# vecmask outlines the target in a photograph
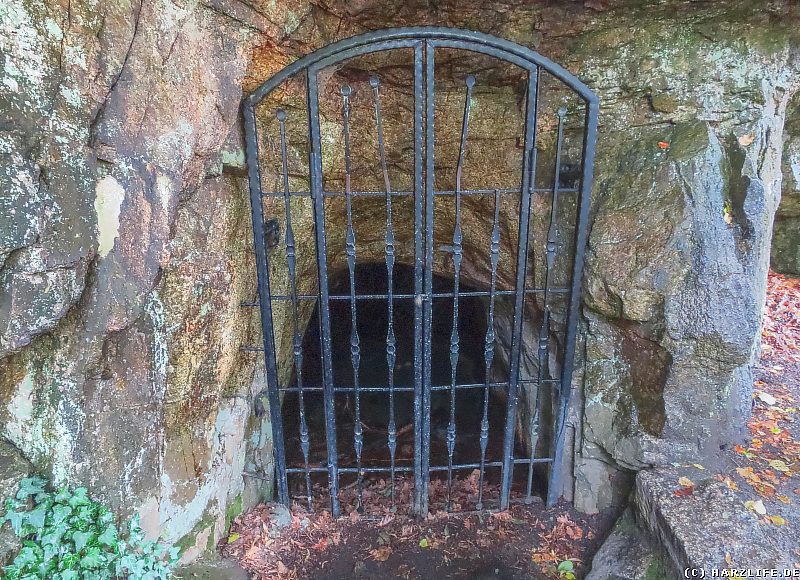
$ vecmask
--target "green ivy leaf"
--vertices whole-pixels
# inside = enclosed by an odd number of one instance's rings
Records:
[[[15,558],[14,563],[19,566],[23,569],[33,564],[37,563],[39,559],[35,551],[32,547],[28,545],[23,547],[19,552]]]
[[[66,487],[62,487],[54,497],[54,502],[61,504],[67,504],[72,495]]]
[[[91,501],[88,496],[88,492],[86,488],[81,487],[74,489],[72,496],[68,501],[69,505],[74,508],[81,506],[86,506],[90,505]]]
[[[46,481],[38,476],[33,476],[35,477],[26,478],[20,481],[19,488],[15,498],[22,500],[26,500],[33,495],[41,494],[45,489]]]
[[[5,521],[8,521],[11,525],[13,530],[17,536],[23,536],[22,529],[24,524],[27,519],[25,512],[8,511],[5,516]]]
[[[72,535],[72,539],[75,545],[76,552],[81,552],[88,543],[93,535],[91,532],[75,531]]]
[[[80,566],[84,569],[94,569],[100,567],[104,560],[101,551],[99,547],[92,547],[87,550],[86,554],[80,561]]]
[[[41,504],[27,514],[26,523],[34,528],[38,529],[44,527],[45,519],[48,513],[48,504]]]
[[[114,547],[117,542],[118,533],[116,528],[113,524],[109,524],[98,538],[99,543],[109,547]]]

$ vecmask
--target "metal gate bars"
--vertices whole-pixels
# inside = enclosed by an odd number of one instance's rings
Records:
[[[332,514],[340,515],[341,477],[352,478],[360,508],[367,477],[385,477],[393,505],[398,479],[413,474],[413,511],[422,515],[428,513],[432,474],[446,491],[445,508],[452,509],[455,474],[477,471],[474,507],[506,509],[514,497],[532,498],[535,466],[549,464],[547,502],[552,505],[560,496],[567,410],[569,405],[598,115],[598,97],[568,71],[525,47],[477,32],[425,27],[383,30],[351,38],[320,49],[284,68],[244,100],[247,163],[257,271],[259,306],[272,428],[278,499],[287,505],[295,494],[312,506],[321,481],[326,480]],[[467,50],[520,68],[525,79],[519,187],[474,189],[462,188],[468,145],[475,76],[463,77],[463,110],[453,188],[437,189],[434,160],[436,112],[435,62],[438,50]],[[320,101],[320,72],[360,56],[403,49],[413,53],[413,180],[410,192],[392,188],[384,134],[381,79],[375,74],[368,79],[382,191],[357,191],[352,188],[353,164],[352,138],[353,90],[346,82],[338,90],[344,191],[328,191],[324,183]],[[551,175],[537,175],[542,118],[542,77],[545,73],[564,85],[582,105],[580,163],[563,161],[569,109],[560,106],[554,116]],[[384,199],[382,262],[386,291],[359,291],[360,250],[356,235],[359,216],[352,203],[359,198]],[[464,289],[463,261],[465,254],[464,199],[482,197],[491,200],[489,245],[486,249],[486,289]],[[479,299],[487,311],[480,372],[468,380],[459,374],[466,299]],[[380,384],[366,384],[363,373],[378,362],[364,363],[364,306],[369,300],[383,303],[387,328],[382,342],[385,377]],[[386,397],[385,448],[389,456],[385,463],[372,463],[366,455],[364,398],[375,395]],[[344,202],[343,292],[332,292],[328,269],[335,260],[328,252],[330,217],[325,202],[335,198]],[[307,122],[308,148],[308,192],[291,187],[289,125]],[[258,121],[277,123],[278,191],[263,191]],[[305,79],[307,112],[299,115],[281,108],[263,115],[256,107],[279,87],[296,78]],[[514,288],[499,285],[498,274],[504,230],[503,196],[514,196],[518,215],[513,264],[507,264]],[[440,199],[452,204],[453,227],[448,242],[447,288],[441,289],[441,265],[434,259],[436,206]],[[455,454],[466,420],[457,418],[457,394],[468,391],[479,394],[473,413],[477,443],[473,456]],[[408,431],[397,423],[403,396],[413,402],[413,461],[398,457],[398,438]],[[335,353],[331,321],[341,303],[349,305],[349,350]],[[398,233],[402,226],[395,204],[404,197],[411,200],[413,228],[408,255],[400,256]],[[310,285],[301,277],[300,245],[314,247],[316,294],[301,291]],[[314,240],[297,240],[297,197],[309,200]],[[435,340],[434,304],[448,299],[449,337]],[[342,399],[352,419],[352,448],[345,452],[338,443]],[[432,462],[432,405],[441,408],[441,460]],[[297,408],[290,435],[280,407],[290,393]],[[399,381],[398,352],[405,347],[412,353],[407,381]],[[571,230],[572,253],[565,268],[555,264],[565,244],[561,230]],[[279,263],[285,266],[285,293],[271,287],[271,270]],[[500,429],[490,430],[490,402],[504,400]],[[306,328],[319,333],[319,353],[309,352]],[[264,199],[280,209],[278,221],[265,219]],[[508,320],[504,327],[497,318],[500,299],[508,299]],[[324,436],[324,459],[316,460],[312,438]],[[319,358],[320,372],[315,383],[307,370],[310,357]],[[299,448],[296,464],[287,463],[289,435]],[[568,228],[558,223],[566,205],[575,208]],[[348,385],[333,369],[349,358]],[[544,225],[539,248],[532,223],[537,218]],[[497,355],[501,332],[507,349],[500,364]],[[526,322],[537,328],[527,344],[523,327]],[[496,483],[496,498],[488,498],[490,471]],[[534,197],[539,195],[544,215],[534,216]],[[398,284],[403,267],[411,278],[407,288]],[[315,304],[318,323],[309,322],[309,302]],[[289,477],[299,479],[299,493],[290,492]],[[489,457],[490,440],[495,441],[498,456]],[[515,451],[521,439],[528,449],[520,456]],[[526,393],[524,412],[519,412],[520,393]],[[321,421],[314,421],[321,397]],[[401,322],[409,328],[405,334],[396,326]],[[444,381],[437,372],[448,366]],[[542,438],[544,420],[550,436]]]

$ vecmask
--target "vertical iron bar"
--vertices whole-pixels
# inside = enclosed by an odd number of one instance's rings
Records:
[[[349,98],[352,91],[350,85],[341,86],[344,146],[346,218],[347,222],[346,239],[346,251],[349,274],[351,317],[350,351],[353,370],[354,388],[354,449],[356,453],[357,478],[356,482],[357,492],[357,508],[359,512],[363,511],[362,482],[361,460],[363,445],[363,431],[361,421],[359,380],[360,358],[360,343],[357,324],[356,289],[356,242],[352,219],[351,163],[350,146],[350,105]]]
[[[533,461],[535,454],[534,436],[538,435],[540,414],[544,387],[545,367],[548,361],[550,330],[550,308],[549,303],[551,284],[551,280],[557,249],[557,212],[560,182],[561,156],[563,143],[564,123],[567,108],[558,109],[558,126],[553,186],[552,190],[550,220],[548,230],[546,244],[545,283],[542,303],[543,307],[543,318],[539,334],[538,351],[538,365],[535,402],[531,415],[529,429],[530,443],[526,502],[530,503],[532,499]]]
[[[382,124],[380,94],[380,80],[376,77],[372,77],[369,82],[373,90],[377,132],[378,150],[386,196],[385,200],[386,204],[385,258],[387,270],[387,297],[388,319],[386,345],[389,399],[388,445],[390,453],[390,482],[391,504],[395,507],[395,464],[397,433],[395,417],[394,382],[394,375],[396,360],[396,340],[393,321],[394,304],[393,291],[393,278],[395,258],[395,241],[393,232],[391,188],[386,161],[384,138]]]
[[[302,370],[303,361],[302,346],[302,337],[300,331],[297,284],[296,279],[296,254],[295,241],[291,218],[291,205],[288,175],[288,160],[286,138],[286,112],[280,108],[276,113],[280,129],[281,171],[284,194],[284,207],[286,224],[285,229],[285,243],[289,275],[293,328],[293,351],[296,382],[298,390],[298,408],[300,423],[300,435],[301,449],[304,461],[304,471],[308,509],[312,511],[312,490],[309,467],[309,452],[310,444],[308,427],[306,419],[304,389]]]
[[[479,476],[479,494],[476,509],[483,510],[483,488],[485,472],[485,463],[488,440],[489,428],[488,418],[491,374],[496,338],[493,326],[494,322],[496,282],[500,245],[499,213],[500,205],[500,191],[496,188],[494,202],[494,214],[490,250],[491,273],[489,299],[489,309],[484,347],[485,376],[483,394],[483,410],[480,428],[480,450],[481,454]]]
[[[336,436],[334,388],[332,366],[329,292],[327,266],[327,249],[325,229],[325,212],[323,191],[322,174],[318,84],[316,71],[312,66],[307,72],[308,111],[311,142],[309,157],[311,184],[311,192],[313,200],[316,244],[316,253],[319,284],[319,306],[322,349],[324,404],[327,451],[327,463],[332,515],[337,518],[340,514],[340,508],[338,494],[338,457]]]
[[[422,471],[422,430],[423,368],[424,348],[423,343],[423,268],[425,263],[423,233],[423,211],[424,203],[423,178],[423,135],[424,127],[423,110],[424,104],[423,81],[423,60],[424,56],[422,42],[414,46],[414,233],[415,260],[414,273],[414,367],[414,460],[415,488],[414,511],[419,516],[425,516],[427,512],[427,496],[424,489]]]
[[[434,47],[430,42],[426,42],[425,75],[425,103],[426,111],[425,134],[425,264],[424,272],[425,284],[425,296],[418,295],[418,300],[424,301],[423,338],[424,348],[424,367],[421,417],[422,423],[421,446],[421,467],[422,475],[421,506],[423,510],[420,515],[425,516],[428,510],[428,496],[430,457],[430,432],[432,345],[432,308],[433,280],[432,276],[433,266],[434,218],[433,219],[435,178],[434,171],[434,115],[435,111],[434,84]]]
[[[564,361],[559,392],[559,405],[554,428],[554,449],[548,486],[547,505],[552,507],[561,495],[562,460],[566,420],[572,388],[571,384],[574,361],[576,335],[581,303],[581,289],[585,248],[587,243],[589,223],[589,212],[598,122],[599,104],[596,98],[587,102],[582,157],[583,164],[578,211],[578,220],[575,236],[575,250],[565,344]]]
[[[459,299],[460,273],[463,255],[463,235],[461,225],[461,184],[468,132],[468,125],[471,100],[471,94],[475,81],[475,77],[471,75],[466,78],[465,83],[467,88],[462,123],[462,131],[456,171],[455,202],[456,202],[454,231],[452,240],[454,273],[453,300],[453,316],[450,346],[451,383],[450,388],[450,414],[447,432],[448,467],[447,474],[448,483],[447,502],[447,511],[451,510],[452,476],[453,457],[456,438],[456,425],[455,420],[457,369],[459,357]]]
[[[535,182],[536,150],[536,122],[538,103],[539,79],[539,67],[529,73],[527,92],[525,140],[523,159],[523,170],[520,203],[519,230],[514,313],[511,344],[508,400],[506,418],[500,500],[500,510],[508,509],[513,473],[514,461],[513,461],[518,390],[521,334],[523,317],[527,262],[528,236],[531,199],[531,190]]]
[[[283,428],[272,320],[269,271],[264,234],[264,221],[261,190],[261,178],[258,153],[257,132],[254,107],[250,100],[245,100],[243,111],[246,141],[246,152],[255,255],[257,270],[257,280],[266,376],[273,438],[277,492],[279,503],[289,506],[289,499],[285,457]]]

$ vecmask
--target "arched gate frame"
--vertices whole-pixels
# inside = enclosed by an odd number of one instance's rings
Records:
[[[414,54],[414,329],[414,512],[427,514],[430,465],[431,344],[434,194],[448,193],[434,191],[434,62],[436,49],[462,49],[506,61],[527,71],[524,142],[519,209],[519,228],[512,336],[509,361],[503,459],[496,467],[501,468],[499,506],[502,511],[509,505],[514,466],[528,464],[528,498],[533,464],[550,463],[547,503],[552,506],[560,496],[567,410],[569,405],[577,328],[581,301],[580,290],[588,226],[588,216],[599,107],[598,96],[565,69],[526,47],[485,34],[464,30],[430,27],[386,29],[350,38],[325,47],[290,64],[244,99],[243,106],[249,186],[252,214],[260,312],[273,435],[278,501],[288,505],[290,500],[286,474],[305,473],[311,503],[310,468],[287,468],[281,412],[281,389],[276,358],[272,308],[273,300],[291,300],[297,313],[297,294],[293,278],[293,297],[271,295],[262,187],[255,108],[268,94],[294,76],[303,74],[307,77],[310,195],[312,199],[319,286],[317,299],[321,322],[323,383],[328,465],[317,470],[327,473],[333,515],[339,515],[339,473],[389,472],[394,485],[394,424],[388,427],[393,466],[386,469],[364,467],[359,460],[357,467],[340,467],[337,462],[334,396],[338,389],[333,383],[325,220],[325,196],[322,172],[318,73],[325,68],[363,54],[396,49],[412,49]],[[515,458],[513,450],[520,383],[520,355],[528,255],[531,196],[535,183],[539,73],[545,71],[565,84],[586,104],[579,182],[574,254],[566,326],[560,377],[556,379],[552,453],[547,457]],[[283,154],[282,179],[287,202],[287,226],[283,241],[294,278],[294,241],[288,207],[289,187],[286,164],[285,115],[279,111]],[[452,465],[452,451],[456,436],[452,419],[447,434],[450,461],[447,468],[449,482],[454,468],[480,467],[481,483],[488,464],[484,461],[488,423],[484,412],[481,427],[482,462],[473,466]],[[559,181],[565,109],[559,111],[555,176],[549,192],[555,209],[561,187]],[[550,283],[549,271],[557,250],[553,208],[545,249],[548,274],[544,292],[546,304]],[[456,191],[450,193],[460,202],[460,170],[463,162],[469,112],[469,95],[474,79],[468,79]],[[453,296],[457,307],[462,235],[457,217],[452,249],[456,281]],[[493,304],[498,234],[496,216],[492,245],[492,289],[484,294]],[[548,352],[548,319],[545,315],[539,338],[540,370]],[[390,272],[394,262],[391,218],[388,219],[386,241],[386,262]],[[490,314],[486,345],[487,370],[491,364],[494,336]],[[352,276],[355,248],[349,226],[347,252]],[[392,364],[395,346],[392,337],[387,337],[387,360]],[[296,327],[294,346],[296,363],[301,360],[300,341]],[[351,351],[354,367],[358,367],[358,341],[356,335]],[[458,361],[458,336],[451,346],[451,364]],[[304,453],[308,454],[308,433],[303,433]],[[393,302],[391,283],[385,298]],[[387,204],[392,204],[387,178]],[[359,447],[361,434],[355,433],[355,444]],[[541,370],[537,382],[544,386]],[[351,283],[351,302],[356,301]],[[347,110],[347,93],[342,92]],[[480,497],[476,507],[484,507]]]

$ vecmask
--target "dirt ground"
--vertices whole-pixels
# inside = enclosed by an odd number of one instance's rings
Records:
[[[220,547],[225,556],[236,560],[256,578],[315,579],[420,579],[443,578],[480,580],[484,579],[559,578],[558,564],[571,559],[578,579],[588,570],[592,557],[609,532],[619,514],[608,512],[586,517],[566,503],[547,509],[537,497],[532,504],[515,503],[507,513],[467,511],[461,514],[438,511],[423,521],[408,515],[406,507],[392,512],[386,482],[376,481],[363,491],[371,511],[362,515],[356,511],[355,489],[345,490],[342,501],[346,516],[335,521],[327,510],[309,514],[298,504],[283,514],[287,526],[278,532],[272,522],[279,507],[262,505],[236,518],[229,536]],[[800,280],[771,274],[762,337],[763,343],[761,360],[755,371],[752,414],[748,424],[750,437],[745,443],[726,450],[717,466],[694,464],[703,477],[714,477],[726,483],[741,501],[741,509],[756,512],[780,544],[800,562],[800,435],[800,423],[797,419],[800,402]],[[469,509],[476,490],[477,475],[458,481],[454,497],[463,499],[463,508]],[[410,504],[411,483],[400,479],[396,488],[398,506]],[[431,503],[442,499],[443,487],[433,481]]]
[[[423,521],[406,514],[392,514],[386,502],[382,515],[361,515],[356,511],[335,521],[327,510],[308,515],[298,504],[291,511],[292,523],[277,537],[270,537],[272,506],[261,506],[237,519],[223,553],[236,560],[256,578],[317,579],[429,579],[433,578],[472,579],[558,578],[557,565],[565,560],[571,559],[578,573],[587,569],[591,556],[599,547],[616,518],[616,514],[606,513],[590,516],[580,514],[566,504],[547,509],[537,497],[531,505],[517,504],[504,513],[486,511],[457,513],[436,512]],[[475,481],[473,477],[458,483],[463,493]],[[397,484],[410,490],[410,485],[402,481]],[[386,489],[378,482],[374,490]]]

